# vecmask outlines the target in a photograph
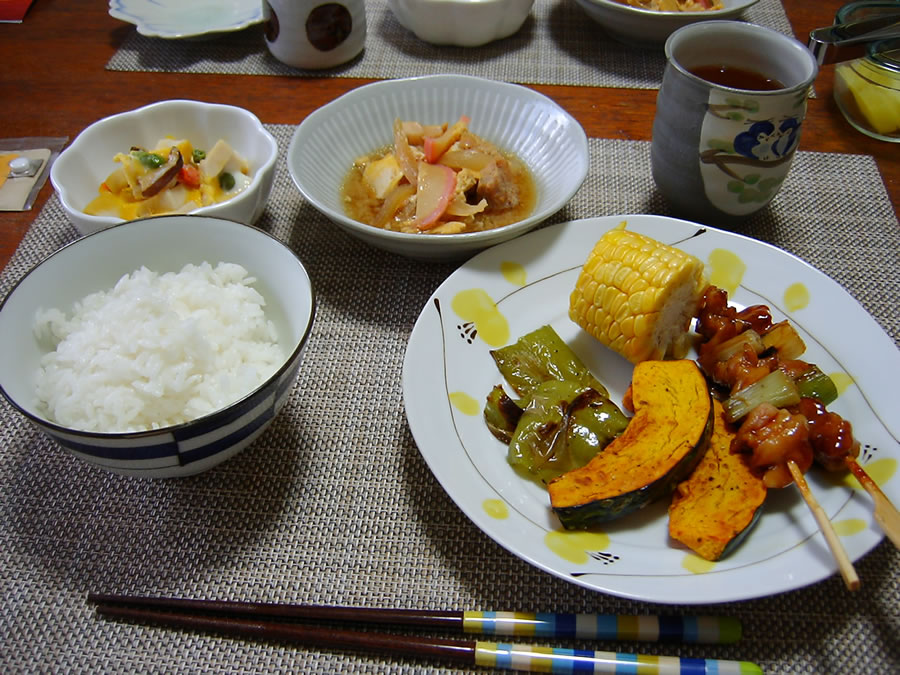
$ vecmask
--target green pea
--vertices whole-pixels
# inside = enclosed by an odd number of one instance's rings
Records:
[[[235,180],[231,173],[224,172],[219,175],[219,182],[220,186],[223,190],[228,191],[235,187]]]
[[[142,150],[136,150],[131,152],[131,155],[143,165],[149,168],[158,168],[166,163],[166,158],[158,154],[149,152]]]

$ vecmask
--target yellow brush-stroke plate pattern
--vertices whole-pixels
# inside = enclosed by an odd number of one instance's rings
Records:
[[[804,359],[817,364],[840,384],[840,396],[829,408],[851,421],[862,448],[860,459],[893,502],[900,503],[900,418],[890,385],[900,377],[900,352],[871,316],[835,282],[790,254],[750,238],[661,216],[628,215],[574,221],[549,227],[487,250],[464,264],[440,286],[423,309],[410,337],[404,364],[403,389],[407,417],[417,445],[435,476],[462,511],[486,534],[520,558],[552,574],[588,588],[627,598],[663,603],[702,604],[748,599],[800,588],[835,574],[837,568],[811,513],[795,488],[771,491],[759,522],[735,553],[715,564],[701,560],[667,537],[666,503],[658,503],[587,534],[564,532],[549,507],[546,490],[516,475],[506,462],[505,447],[490,434],[482,420],[481,408],[490,389],[502,380],[488,352],[544,324],[551,324],[608,388],[618,403],[630,379],[631,364],[595,341],[567,318],[568,297],[589,250],[605,231],[620,224],[696,255],[705,263],[712,282],[728,290],[735,305],[767,304],[776,319],[790,318],[808,344]],[[807,476],[811,489],[833,522],[851,559],[857,560],[881,541],[883,535],[873,520],[871,499],[854,480],[813,469]]]

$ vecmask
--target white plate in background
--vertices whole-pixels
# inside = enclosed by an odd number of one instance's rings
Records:
[[[138,33],[145,36],[173,39],[195,37],[240,30],[263,21],[262,0],[109,0],[109,14],[115,18],[136,25]]]

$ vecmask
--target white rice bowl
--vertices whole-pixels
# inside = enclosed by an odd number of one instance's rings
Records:
[[[36,388],[40,409],[53,421],[71,428],[104,432],[141,431],[184,423],[225,407],[262,384],[284,361],[274,325],[264,315],[265,298],[250,285],[255,281],[240,264],[221,262],[214,266],[207,262],[187,265],[180,271],[160,274],[145,267],[121,278],[111,290],[94,292],[75,304],[71,318],[58,308],[37,311],[34,331],[39,341],[55,347],[41,359]]]
[[[265,231],[230,220],[190,214],[131,221],[82,237],[59,249],[21,277],[0,304],[0,330],[5,346],[0,352],[0,393],[25,418],[73,456],[113,472],[144,477],[174,477],[200,473],[232,457],[259,438],[291,397],[314,320],[315,300],[311,282],[302,263],[289,247]],[[11,451],[27,454],[37,448],[46,454],[46,448],[16,426],[6,435]]]

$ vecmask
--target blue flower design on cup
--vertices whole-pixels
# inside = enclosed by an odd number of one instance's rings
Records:
[[[788,117],[776,126],[771,120],[765,120],[753,122],[750,128],[737,134],[734,139],[733,144],[735,152],[748,158],[766,162],[780,159],[788,156],[796,149],[799,139],[800,120],[795,117]]]

